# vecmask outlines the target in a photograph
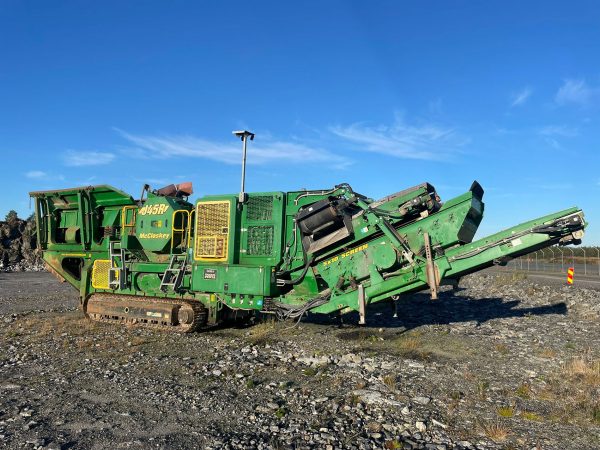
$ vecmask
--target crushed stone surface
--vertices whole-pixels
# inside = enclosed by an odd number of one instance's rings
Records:
[[[78,309],[77,291],[44,273],[0,273],[0,448],[83,449],[129,448],[202,449],[589,449],[600,447],[600,290],[552,285],[526,279],[524,275],[485,273],[465,277],[456,291],[444,290],[436,302],[423,293],[403,297],[397,302],[398,317],[394,319],[392,304],[370,306],[367,327],[357,327],[357,315],[346,315],[342,326],[337,318],[311,316],[296,327],[261,317],[255,325],[226,327],[189,335],[161,333],[89,322]]]

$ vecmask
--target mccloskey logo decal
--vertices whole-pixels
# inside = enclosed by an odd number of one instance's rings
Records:
[[[141,233],[140,235],[139,233],[139,238],[148,239],[165,239],[170,237],[170,234],[166,233]]]

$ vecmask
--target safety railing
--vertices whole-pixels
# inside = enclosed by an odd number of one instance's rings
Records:
[[[134,205],[123,206],[121,213],[121,225],[123,234],[128,234],[126,233],[132,234],[135,232],[137,211],[138,207]],[[131,210],[131,214],[129,213]]]
[[[172,254],[176,250],[184,251],[187,249],[189,241],[190,221],[190,212],[186,210],[175,210],[172,215],[172,228],[171,251]],[[178,215],[181,217],[179,221],[180,226],[177,225],[178,221],[177,219]]]

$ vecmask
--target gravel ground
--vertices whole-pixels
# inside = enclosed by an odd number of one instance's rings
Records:
[[[79,306],[78,293],[73,287],[66,283],[59,283],[49,272],[14,272],[10,273],[0,272],[0,315],[4,316],[12,314],[31,313],[45,311],[62,311],[75,309]]]
[[[76,292],[43,273],[0,273],[0,448],[92,449],[119,448],[209,448],[438,449],[587,449],[600,447],[600,291],[546,285],[528,280],[521,274],[480,274],[465,278],[457,291],[443,291],[438,301],[431,301],[425,293],[406,297],[398,302],[399,318],[392,318],[391,304],[371,307],[368,327],[355,327],[356,316],[345,316],[343,327],[337,320],[313,317],[296,327],[264,319],[252,327],[222,328],[192,335],[164,334],[88,322],[78,310]]]

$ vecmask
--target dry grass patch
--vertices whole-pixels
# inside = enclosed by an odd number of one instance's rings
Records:
[[[493,286],[498,287],[511,286],[519,282],[527,279],[527,274],[523,272],[512,272],[506,273],[499,274],[494,278],[493,282]]]
[[[499,421],[491,421],[487,422],[480,422],[479,427],[482,433],[487,437],[495,442],[501,442],[505,441],[508,437],[510,431],[504,424]]]
[[[535,287],[536,286],[528,286],[528,287],[524,289],[524,293],[529,297],[533,297],[534,296],[541,291],[540,289]]]
[[[385,385],[392,391],[396,389],[396,376],[391,374],[389,374],[384,376],[382,380]]]
[[[573,358],[562,366],[562,373],[568,377],[576,379],[585,385],[597,386],[600,385],[600,360],[592,360],[590,357],[583,356]]]
[[[260,345],[276,341],[275,331],[280,331],[280,324],[276,320],[272,318],[268,318],[251,327],[248,333],[248,340],[254,345]]]
[[[525,411],[521,412],[520,416],[526,420],[533,421],[542,421],[542,417],[539,415],[533,412],[529,411]]]
[[[549,381],[549,385],[544,393],[543,397],[552,403],[553,408],[549,415],[550,419],[563,423],[569,423],[583,425],[600,425],[600,398],[597,393],[600,386],[600,360],[592,356],[591,351],[582,355],[572,358],[563,364],[559,371],[555,373]]]
[[[503,355],[507,355],[509,353],[509,349],[507,345],[505,344],[496,344],[494,348],[495,348],[495,350]]]
[[[351,395],[347,398],[346,403],[351,406],[357,406],[361,401],[361,399],[359,395],[355,394],[349,394]]]
[[[339,388],[343,386],[346,382],[346,380],[344,376],[342,375],[336,375],[331,378],[330,382],[333,387]]]
[[[538,353],[540,357],[544,358],[551,359],[555,358],[557,354],[555,350],[551,348],[543,348]]]
[[[41,315],[34,317],[29,317],[25,319],[21,323],[17,322],[17,326],[22,327],[23,331],[33,331],[39,337],[59,336],[65,332],[70,336],[81,336],[95,332],[98,328],[98,324],[86,318],[81,313],[67,312],[59,315],[54,313],[51,315]]]
[[[78,339],[76,342],[76,344],[77,348],[81,350],[88,349],[94,346],[95,342],[91,340],[83,339]]]
[[[514,416],[514,409],[511,405],[506,407],[501,407],[497,409],[497,412],[499,416],[506,418],[510,418]]]
[[[365,388],[366,388],[367,384],[365,381],[361,380],[356,382],[355,387],[356,389],[361,390]]]
[[[420,350],[423,346],[423,341],[419,335],[415,335],[413,336],[408,336],[400,338],[396,342],[396,348],[404,352],[416,352]]]
[[[146,337],[140,336],[134,336],[130,341],[130,345],[133,347],[141,346],[145,344],[148,344],[156,341],[154,341]]]
[[[488,389],[489,391],[490,384],[488,381],[484,380],[479,380],[477,383],[477,395],[483,400],[485,400],[488,394]]]
[[[382,424],[372,421],[367,424],[367,430],[371,433],[377,433],[381,431],[382,429]]]
[[[426,333],[418,332],[406,333],[392,340],[375,344],[377,348],[398,356],[419,360],[446,359],[460,359],[468,357],[471,352],[468,344],[463,337],[456,336],[452,336],[445,333]]]
[[[425,360],[429,359],[431,355],[430,351],[426,349],[424,340],[417,334],[413,335],[403,335],[393,342],[392,352],[403,357],[419,360]]]
[[[531,388],[529,384],[523,383],[517,388],[515,393],[518,397],[523,399],[527,399],[531,398],[532,394],[532,392]]]

